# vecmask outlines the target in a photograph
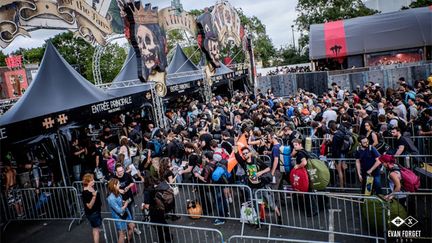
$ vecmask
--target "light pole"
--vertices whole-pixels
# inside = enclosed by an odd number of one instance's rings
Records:
[[[291,25],[292,31],[293,45],[294,50],[296,50],[295,44],[294,31],[294,25]]]

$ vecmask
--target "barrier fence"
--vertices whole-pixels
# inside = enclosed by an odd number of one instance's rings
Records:
[[[4,228],[4,230],[11,221],[47,220],[71,220],[68,229],[70,232],[73,222],[80,222],[82,218],[81,213],[81,206],[78,197],[77,190],[73,187],[44,187],[46,188],[34,189],[36,188],[20,189],[14,190],[11,197],[5,197],[1,194],[0,202],[1,214],[2,219],[7,223]]]
[[[260,189],[255,192],[255,198],[257,199],[256,208],[260,208],[258,201],[269,197],[274,199],[280,212],[280,217],[277,216],[275,211],[271,208],[264,213],[262,207],[260,210],[260,224],[269,226],[268,235],[271,236],[271,230],[273,226],[314,231],[329,234],[329,241],[334,240],[334,235],[340,235],[373,239],[377,241],[386,239],[386,211],[383,201],[375,197],[370,197],[355,195],[322,193],[322,192],[309,193],[280,191],[276,190]],[[365,213],[372,209],[372,213]]]
[[[328,241],[316,241],[306,240],[290,239],[262,237],[252,236],[247,236],[233,235],[228,239],[228,243],[270,243],[277,242],[298,243],[323,243]]]
[[[125,242],[124,239],[120,240],[118,229],[116,225],[133,223],[142,233],[138,235],[134,234],[123,234],[127,242],[172,242],[185,243],[198,242],[196,243],[218,242],[222,243],[224,242],[222,234],[219,230],[208,228],[163,224],[159,224],[146,222],[132,221],[105,218],[103,221],[103,227],[105,242],[110,243]]]

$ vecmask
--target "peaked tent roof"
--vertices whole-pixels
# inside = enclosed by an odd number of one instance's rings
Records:
[[[104,91],[96,87],[83,77],[64,60],[52,44],[48,42],[45,52],[38,74],[24,94],[12,108],[7,111],[4,115],[0,116],[0,125],[6,125],[61,111],[79,107],[106,100],[110,98]]]
[[[331,43],[330,46],[340,45],[341,40],[346,39],[346,48],[340,52],[345,51],[347,56],[366,53],[371,53],[392,50],[402,49],[432,45],[432,7],[424,7],[406,10],[355,18],[351,19],[343,20],[341,25],[335,28],[335,22],[311,25],[310,30],[310,58],[314,60],[321,59],[329,57],[329,52],[326,48],[326,42]]]
[[[225,65],[226,64],[221,63],[221,66],[218,68],[216,68],[215,75],[215,76],[229,74],[227,73],[231,73],[234,71],[232,70]]]
[[[182,72],[195,71],[200,69],[188,58],[179,44],[176,45],[175,53],[171,61],[168,66],[167,71],[168,74],[178,73]]]
[[[167,80],[167,86],[175,85],[203,79],[203,75],[200,71],[200,70],[186,55],[181,47],[177,43],[174,55],[169,64],[167,70],[168,77]],[[179,74],[179,76],[174,76],[174,74]],[[181,75],[182,72],[185,75]],[[186,72],[191,72],[189,74]]]
[[[137,66],[137,61],[134,49],[131,47],[129,50],[128,55],[124,64],[119,74],[116,76],[111,85],[106,91],[109,94],[118,97],[125,96],[150,90],[150,84],[144,84],[140,81],[138,77]],[[129,81],[126,88],[124,81]]]

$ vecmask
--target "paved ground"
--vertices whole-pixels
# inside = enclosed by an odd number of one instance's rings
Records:
[[[85,219],[79,224],[74,224],[70,232],[67,231],[70,221],[43,221],[13,222],[8,225],[5,231],[1,233],[1,242],[14,243],[36,243],[41,242],[45,243],[50,242],[73,243],[78,242],[82,243],[87,242],[91,242],[91,229],[89,223]],[[184,217],[174,223],[176,224],[187,226],[203,227],[214,228],[220,230],[226,240],[233,235],[239,235],[241,232],[241,224],[236,221],[227,221],[224,225],[218,226],[213,226],[211,219],[190,220]],[[284,238],[323,241],[328,241],[329,237],[327,234],[291,229],[285,229],[273,227],[271,236],[275,238]],[[258,228],[254,226],[245,225],[245,235],[258,236],[267,236],[268,231],[267,227]],[[351,242],[355,241],[357,243],[370,241],[359,238],[352,238],[335,236],[335,242]]]

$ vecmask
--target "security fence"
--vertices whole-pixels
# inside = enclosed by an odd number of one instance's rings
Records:
[[[338,84],[342,89],[355,90],[358,86],[362,87],[370,81],[377,83],[385,90],[388,88],[396,88],[398,79],[403,76],[409,85],[413,85],[415,80],[426,80],[428,76],[432,73],[432,64],[428,63],[420,64],[416,63],[411,66],[400,65],[392,66],[383,66],[366,70],[362,69],[352,72],[352,70],[344,70],[342,72],[321,72],[299,73],[293,73],[278,75],[257,77],[257,89],[265,90],[272,89],[275,95],[281,97],[295,94],[298,88],[320,95],[324,92],[326,92],[328,87],[333,83]]]
[[[222,243],[224,242],[222,234],[219,230],[208,228],[163,224],[135,221],[129,221],[117,219],[111,219],[105,218],[103,221],[103,229],[105,242],[109,243],[126,242],[138,242],[165,242],[188,243],[194,242],[201,243],[213,242],[215,243],[219,242]],[[125,233],[120,236],[119,233],[119,228],[123,225],[134,224],[141,232],[141,234],[129,234]],[[119,237],[123,237],[126,239],[120,239]]]
[[[81,213],[81,207],[76,189],[72,187],[49,187],[37,189],[33,188],[12,190],[12,192],[5,198],[3,192],[0,196],[0,201],[1,217],[3,221],[8,223],[5,226],[12,221],[48,220],[71,220],[68,229],[69,232],[74,221],[78,223],[82,220]]]
[[[228,243],[275,243],[279,242],[294,243],[323,243],[328,241],[319,241],[303,240],[295,239],[277,238],[263,237],[253,236],[249,236],[233,235],[228,239]]]
[[[256,208],[259,208],[260,224],[268,226],[268,235],[271,236],[271,231],[274,226],[318,232],[332,234],[373,239],[377,241],[386,239],[386,217],[387,213],[383,201],[376,197],[370,197],[358,195],[340,194],[317,192],[309,193],[262,189],[255,191],[255,198],[257,199]],[[269,198],[274,198],[279,212],[279,216],[275,208],[266,209],[258,204],[259,200]]]

